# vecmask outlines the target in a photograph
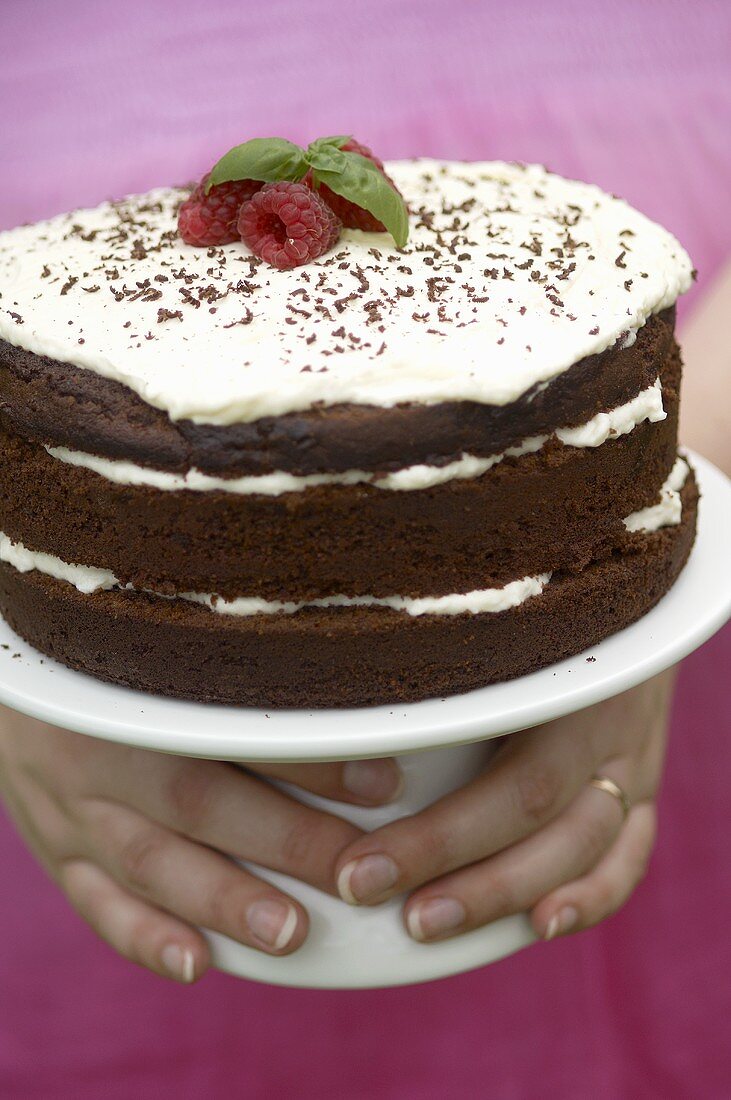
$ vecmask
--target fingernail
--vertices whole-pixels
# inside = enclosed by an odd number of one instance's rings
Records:
[[[348,762],[343,766],[342,780],[344,788],[356,797],[375,803],[383,803],[396,799],[403,786],[403,775],[393,760],[365,760]]]
[[[291,943],[298,921],[297,911],[292,905],[280,900],[267,898],[254,901],[247,909],[246,917],[249,928],[253,935],[268,947],[275,950],[282,950]]]
[[[578,920],[578,911],[572,906],[565,906],[548,921],[544,935],[544,939],[548,941],[560,935],[568,933],[576,924]]]
[[[166,945],[161,953],[162,964],[169,975],[179,981],[189,984],[195,979],[195,962],[193,952],[189,949],[185,949],[174,943]]]
[[[416,940],[422,942],[453,933],[463,926],[466,920],[466,912],[461,902],[452,898],[431,898],[414,906],[408,911],[407,924],[409,934]]]
[[[374,901],[396,884],[399,874],[397,866],[390,857],[378,854],[361,857],[346,864],[339,874],[337,882],[338,890],[343,900],[353,905],[365,902]]]

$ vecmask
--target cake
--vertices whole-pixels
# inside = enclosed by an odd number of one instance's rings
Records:
[[[207,248],[185,245],[176,232],[176,213],[189,191],[168,187],[0,234],[0,610],[14,630],[44,654],[95,677],[151,692],[207,702],[268,707],[321,707],[400,703],[461,692],[529,673],[587,649],[644,615],[672,587],[693,545],[698,494],[692,470],[676,448],[681,359],[674,335],[675,301],[693,279],[690,260],[673,236],[614,196],[532,165],[418,160],[385,165],[409,205],[411,237],[401,250],[387,233],[346,229],[331,251],[293,270],[276,271],[238,242]]]

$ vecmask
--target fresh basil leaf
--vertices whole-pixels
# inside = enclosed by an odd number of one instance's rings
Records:
[[[302,178],[307,170],[304,152],[300,147],[285,139],[279,138],[254,138],[229,150],[216,164],[211,172],[207,189],[215,185],[233,180],[252,179],[267,182],[282,180],[296,181]]]
[[[314,181],[324,184],[337,194],[367,210],[384,225],[391,234],[398,248],[402,248],[408,240],[409,229],[408,212],[403,199],[374,163],[357,153],[346,152],[341,154],[345,159],[345,164],[341,171],[313,168]]]
[[[307,162],[313,169],[338,173],[344,172],[347,162],[347,154],[343,152],[336,146],[332,144],[319,144],[315,142],[310,145],[304,154]]]
[[[334,146],[339,149],[345,144],[352,139],[352,135],[338,135],[319,138],[312,142],[307,149],[308,154],[311,150],[325,146]]]

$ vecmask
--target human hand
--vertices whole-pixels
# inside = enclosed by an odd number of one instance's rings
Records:
[[[0,792],[22,836],[79,913],[118,953],[164,976],[188,982],[200,977],[210,963],[207,943],[196,926],[201,925],[270,954],[285,955],[297,949],[307,936],[308,915],[300,903],[235,864],[230,856],[280,871],[334,894],[334,868],[338,853],[360,835],[360,830],[337,817],[300,804],[263,780],[274,777],[335,800],[363,805],[382,804],[397,796],[401,777],[394,761],[353,762],[348,764],[258,765],[244,770],[231,764],[174,757],[85,737],[0,709]]]
[[[404,908],[405,926],[413,938],[427,942],[448,938],[511,914],[530,910],[534,931],[545,939],[586,928],[610,916],[627,900],[643,876],[654,843],[656,816],[654,802],[661,776],[674,674],[670,671],[605,703],[506,738],[482,776],[419,813],[359,837],[339,856],[336,869],[339,893],[352,904],[378,904],[403,891],[412,892]],[[611,779],[627,794],[631,808],[626,818],[620,800],[589,784],[597,774]]]

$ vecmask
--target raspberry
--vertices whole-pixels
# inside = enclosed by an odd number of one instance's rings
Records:
[[[213,186],[207,195],[205,189],[209,177],[207,174],[197,186],[189,198],[181,205],[178,215],[178,233],[186,243],[199,246],[215,246],[239,240],[236,224],[241,205],[262,187],[261,181],[241,180],[227,182]]]
[[[386,227],[368,211],[345,198],[336,194],[324,184],[320,184],[317,189],[320,194],[346,227],[359,229],[368,232],[384,232]],[[366,146],[353,139],[350,139],[340,147],[343,151],[357,153],[369,160],[379,169],[394,189],[398,189],[386,172],[382,161]],[[312,187],[311,173],[308,173],[305,181]]]
[[[281,181],[264,185],[250,200],[242,205],[238,219],[238,230],[242,239],[254,253],[279,270],[286,270],[309,262],[329,250],[340,236],[341,223],[322,198],[303,183]]]

